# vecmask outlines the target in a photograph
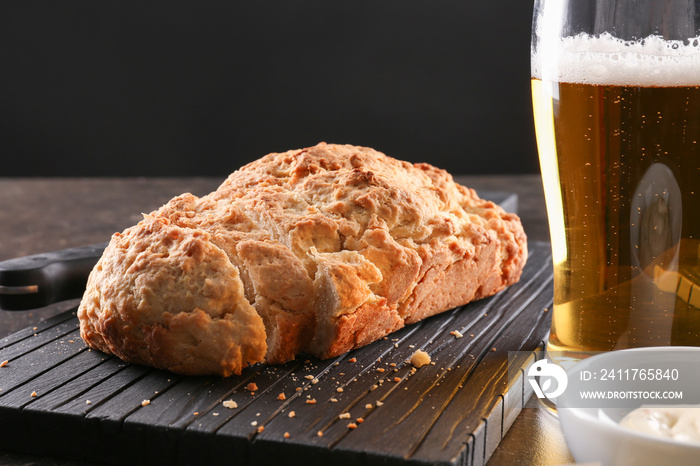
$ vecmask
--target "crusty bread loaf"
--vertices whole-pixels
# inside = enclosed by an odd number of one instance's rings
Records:
[[[235,171],[217,190],[201,198],[188,194],[179,195],[123,233],[116,233],[92,272],[78,312],[82,336],[88,345],[126,360],[186,374],[238,374],[246,366],[255,362],[282,363],[303,352],[325,359],[362,346],[421,319],[495,293],[518,280],[527,257],[526,238],[517,215],[505,213],[498,205],[478,198],[474,191],[454,183],[449,173],[427,164],[405,163],[368,148],[323,143],[311,148],[270,154]]]

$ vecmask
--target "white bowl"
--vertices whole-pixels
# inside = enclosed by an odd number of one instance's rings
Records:
[[[568,371],[569,385],[563,394],[556,399],[557,409],[561,426],[569,449],[577,462],[600,462],[604,466],[635,466],[654,465],[675,466],[700,465],[700,443],[681,442],[638,432],[617,424],[629,412],[643,405],[700,404],[700,348],[690,347],[654,347],[615,351],[590,357],[576,364]],[[639,366],[666,368],[676,366],[681,373],[677,381],[664,381],[655,386],[683,392],[683,400],[663,400],[635,399],[616,402],[592,402],[586,407],[579,396],[579,388],[590,388],[599,382],[590,382],[594,373],[599,377],[605,371],[621,369],[616,375]],[[605,391],[630,388],[630,381],[619,380],[611,385],[608,380]],[[590,379],[586,382],[581,382],[582,373]],[[648,389],[648,382],[636,384]],[[685,356],[679,357],[679,351]]]

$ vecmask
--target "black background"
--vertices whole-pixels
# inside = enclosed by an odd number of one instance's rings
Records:
[[[495,173],[533,173],[538,171],[529,89],[529,50],[532,4],[529,0],[478,1],[470,0],[399,0],[91,1],[5,1],[0,4],[0,176],[223,176],[263,154],[313,145],[320,141],[371,146],[400,159],[429,162],[458,174]]]

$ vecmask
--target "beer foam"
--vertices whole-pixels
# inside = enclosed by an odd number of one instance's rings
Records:
[[[532,76],[538,79],[573,83],[607,85],[657,86],[700,86],[700,37],[690,39],[687,43],[683,41],[668,41],[659,36],[652,36],[636,41],[625,41],[614,37],[607,32],[598,36],[583,34],[563,38],[557,43],[551,44],[539,40],[537,48],[533,50],[531,60]]]

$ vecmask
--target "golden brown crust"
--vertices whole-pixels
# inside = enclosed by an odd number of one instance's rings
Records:
[[[239,373],[246,364],[261,361],[284,362],[303,352],[326,358],[367,344],[407,324],[448,309],[495,293],[518,280],[527,256],[526,239],[518,218],[492,203],[478,198],[474,191],[454,183],[450,174],[431,165],[402,162],[365,147],[320,144],[311,148],[270,154],[232,173],[217,190],[201,198],[186,194],[177,197],[122,234],[116,234],[91,276],[79,313],[82,333],[89,345],[130,360],[185,373]]]

